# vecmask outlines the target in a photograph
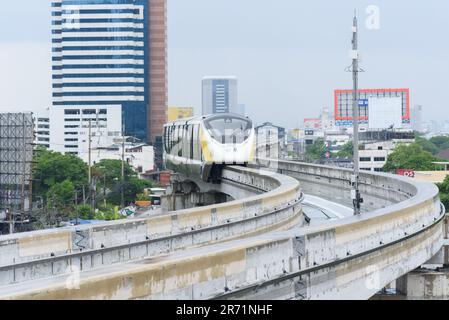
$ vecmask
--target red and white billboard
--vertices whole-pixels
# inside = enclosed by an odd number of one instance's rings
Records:
[[[319,118],[305,118],[304,121],[304,128],[307,129],[321,129],[322,125],[321,119]]]
[[[410,123],[410,89],[406,88],[401,88],[399,89],[359,89],[359,111],[360,117],[359,119],[361,123],[368,123],[369,117],[369,98],[401,98],[401,106],[402,122],[407,124]],[[337,125],[349,125],[353,120],[353,97],[352,90],[334,90],[334,116]]]

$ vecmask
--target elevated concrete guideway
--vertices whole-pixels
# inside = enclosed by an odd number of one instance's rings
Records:
[[[59,273],[48,279],[38,279],[0,287],[0,297],[6,299],[45,299],[49,298],[66,299],[76,298],[87,299],[153,299],[157,298],[216,299],[254,298],[267,299],[368,299],[386,285],[422,265],[431,258],[441,249],[444,242],[443,232],[444,210],[438,198],[438,190],[433,184],[421,183],[403,177],[362,172],[360,188],[364,198],[364,210],[361,216],[349,216],[318,225],[291,229],[292,223],[285,224],[287,231],[273,231],[279,228],[263,228],[254,234],[246,234],[245,228],[239,230],[248,237],[237,236],[232,233],[227,233],[226,241],[207,244],[202,236],[201,245],[180,246],[183,250],[170,250],[157,258],[151,253],[140,259],[125,260],[118,264],[99,265],[95,268],[87,268],[80,273],[79,289],[68,288],[64,280],[68,274]],[[325,200],[339,204],[321,203],[330,215],[332,211],[345,216],[351,207],[349,170],[285,161],[269,162],[267,169],[274,172],[259,177],[263,180],[293,178],[312,202]],[[298,196],[299,186],[284,189],[277,187],[278,194],[262,193],[257,195],[257,201],[242,200],[248,207],[261,209],[270,207],[273,212],[289,212],[279,204]],[[190,233],[188,229],[178,230],[171,239],[179,239]],[[245,212],[245,207],[231,205],[233,213]],[[248,175],[247,183],[262,173],[256,170]],[[219,204],[209,214],[218,212],[222,205],[229,209],[230,204]],[[246,221],[237,219],[234,223],[236,227]],[[287,221],[293,216],[283,216],[280,220]],[[272,224],[280,221],[273,217]],[[213,227],[226,228],[224,224]],[[96,255],[103,254],[100,248]],[[241,213],[239,217],[249,219]]]
[[[302,224],[302,194],[297,180],[285,176],[248,168],[229,167],[222,173],[227,180],[246,189],[251,188],[255,190],[250,197],[217,205],[182,210],[159,215],[144,219],[123,220],[101,224],[80,226],[10,235],[0,237],[0,286],[13,284],[70,273],[74,270],[85,271],[120,263],[168,254],[180,250],[239,238],[248,237],[277,230],[287,230],[296,225]]]
[[[349,217],[353,215],[353,209],[349,207],[318,197],[306,194],[304,196],[303,206],[307,206],[318,210],[329,219],[341,219]]]

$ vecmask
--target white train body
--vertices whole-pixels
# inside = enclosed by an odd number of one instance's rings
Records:
[[[253,123],[250,119],[234,114],[219,114],[183,119],[168,123],[164,127],[164,161],[166,168],[179,172],[191,177],[200,178],[204,181],[209,182],[217,182],[220,178],[221,170],[224,165],[245,165],[254,160],[255,148],[255,135]]]

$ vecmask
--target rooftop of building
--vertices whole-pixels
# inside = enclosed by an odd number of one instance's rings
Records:
[[[274,127],[280,129],[285,130],[285,128],[272,124],[274,123],[268,122],[266,122],[262,124],[255,127],[255,129],[266,127]]]

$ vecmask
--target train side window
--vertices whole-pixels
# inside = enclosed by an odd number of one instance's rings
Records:
[[[198,151],[199,139],[198,132],[197,127],[198,129],[198,125],[194,125],[193,128],[193,158],[197,160],[199,160],[200,159]]]
[[[168,138],[168,153],[171,153],[171,144],[173,140],[172,141],[171,130],[172,127],[168,127],[168,134],[167,132]]]
[[[165,152],[167,152],[167,129],[169,128],[165,127],[164,128],[164,132],[163,136],[164,138],[163,143],[165,144],[163,144]]]
[[[178,127],[179,140],[179,145],[178,156],[183,157],[184,155],[184,151],[183,153],[184,148],[185,138],[184,140],[185,130],[184,131],[185,126],[183,125]]]
[[[176,142],[175,139],[175,126],[172,126],[171,129],[171,144],[170,151],[172,155],[173,153],[173,149]]]
[[[196,128],[196,133],[198,137],[197,151],[198,153],[198,159],[202,161],[203,159],[202,148],[201,144],[200,129],[200,125],[197,125]]]
[[[171,144],[170,135],[170,127],[166,127],[166,143],[167,153],[170,153],[170,142]]]
[[[166,128],[167,132],[167,143],[166,141],[167,147],[167,153],[170,153],[171,149],[170,146],[171,148],[171,135],[170,137],[171,131],[171,127],[168,127]]]
[[[184,148],[183,146],[184,152],[184,157],[190,159],[191,157],[191,149],[190,145],[191,141],[190,129],[190,125],[185,125],[184,130],[185,135],[184,136]]]
[[[202,147],[200,139],[199,141],[199,157],[202,162],[204,161],[204,155],[202,151]],[[200,125],[198,125],[198,135],[200,135]]]
[[[176,126],[172,126],[171,131],[171,154],[175,154],[173,152],[174,147],[176,143]]]
[[[176,147],[175,154],[178,156],[182,156],[181,136],[181,128],[180,126],[176,126]]]
[[[163,149],[166,153],[167,150],[166,145],[166,140],[167,142],[166,137],[166,127],[164,127],[163,132]]]
[[[194,159],[194,146],[193,133],[194,125],[190,125],[189,128],[189,133],[190,149],[190,159]]]

